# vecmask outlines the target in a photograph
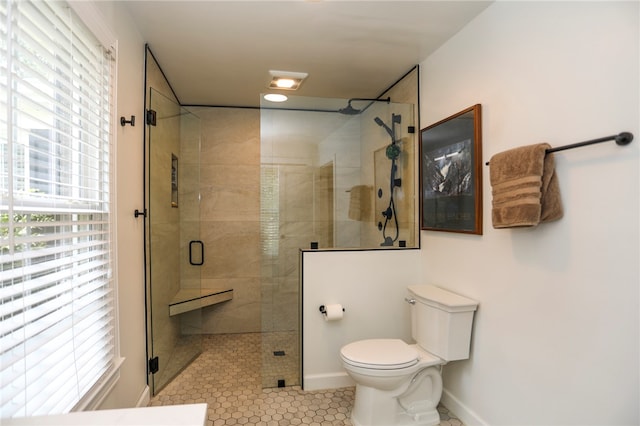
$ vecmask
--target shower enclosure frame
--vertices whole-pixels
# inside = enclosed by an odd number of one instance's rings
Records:
[[[199,266],[192,264],[188,258],[194,254],[186,251],[192,248],[188,241],[199,241],[199,231],[191,226],[195,215],[199,215],[199,194],[196,186],[188,182],[198,170],[194,171],[194,158],[198,159],[198,153],[184,151],[185,138],[197,138],[198,148],[200,131],[198,118],[180,105],[149,48],[145,45],[145,106],[143,150],[144,154],[143,181],[144,208],[136,214],[144,218],[145,300],[145,313],[147,336],[147,381],[153,396],[193,360],[201,351],[201,322],[198,311],[187,303],[179,303],[193,298],[193,294],[200,294]],[[164,258],[162,262],[152,261],[162,252],[181,253],[173,258]],[[200,257],[197,263],[203,262],[204,251],[195,254]],[[165,332],[167,338],[159,338],[159,332]]]
[[[298,380],[290,380],[288,379],[283,381],[283,384],[289,385],[294,384],[298,384],[302,385],[302,351],[301,353],[302,338],[301,334],[302,330],[302,306],[301,301],[302,297],[302,293],[300,290],[295,299],[295,302],[297,306],[298,316],[294,321],[297,323],[297,332],[299,337],[297,345],[297,350],[299,354],[299,361],[297,367]],[[275,353],[280,353],[280,346],[275,346],[275,350],[263,341],[263,355],[271,357],[273,356],[278,357]],[[416,229],[411,230],[413,237],[413,242],[406,248],[414,248],[419,247],[419,231],[417,225],[412,227]],[[147,309],[148,333],[148,340],[151,340],[152,332],[148,332],[153,322],[150,318],[150,312],[152,308],[151,303],[148,302],[146,307]],[[339,196],[344,206],[344,188],[339,189],[335,189],[333,196],[334,204]],[[169,84],[164,77],[158,65],[158,70],[166,86],[164,87],[165,91],[172,95],[173,92]],[[150,366],[149,377],[149,384],[153,382],[154,378],[150,371],[153,366],[152,349],[149,349]],[[407,120],[407,125],[413,123],[417,123],[417,115],[415,109],[411,112],[411,120]],[[414,225],[417,224],[417,214],[415,211],[415,202],[414,206],[408,214],[414,218]],[[299,246],[296,250],[297,256],[295,256],[296,260],[296,263],[300,261],[300,256],[299,249],[308,249],[306,244],[303,246]],[[367,248],[358,248],[362,250],[369,250],[390,249],[387,247],[376,247],[372,246]],[[301,269],[298,263],[297,268],[296,279],[299,287]],[[178,170],[183,169],[182,156],[178,155],[178,161],[179,165]],[[146,274],[145,281],[149,279],[151,273],[145,264],[145,270]],[[145,47],[148,51],[148,56],[147,61],[150,57],[155,63],[155,59],[148,48],[148,46]],[[147,195],[146,193],[147,189],[145,184],[145,214],[147,213],[148,206],[146,203]],[[181,208],[184,202],[180,197],[177,199],[178,208]],[[148,88],[145,92],[145,106],[147,105],[146,101],[149,84],[147,81],[144,86]],[[276,380],[275,384],[269,384],[268,386],[280,386],[280,380]],[[149,251],[146,241],[147,234],[145,237],[145,252]],[[335,163],[332,167],[334,171],[333,178],[335,179],[336,175],[335,168]],[[337,231],[333,231],[333,240],[336,241],[335,237]],[[389,118],[385,115],[380,115],[385,120]],[[145,222],[149,222],[149,216],[145,217]],[[373,128],[380,128],[371,122]],[[146,128],[145,130],[145,144],[147,139]],[[341,250],[341,248],[332,248],[332,250]],[[160,359],[160,367],[162,368],[163,363]],[[388,136],[383,132],[386,138],[388,144]],[[145,253],[145,260],[149,254],[150,253]],[[325,247],[319,247],[319,249],[328,249]],[[379,245],[380,241],[376,241],[376,245]],[[185,107],[179,104],[176,97],[176,101],[181,107]],[[148,232],[145,224],[145,233]],[[335,203],[333,209],[335,213]],[[347,103],[348,99],[343,101]],[[147,173],[145,169],[145,178]],[[415,87],[410,89],[411,92]],[[327,161],[323,164],[326,166]],[[415,194],[413,194],[414,199],[415,201]],[[360,108],[360,104],[356,105]],[[420,127],[415,124],[414,125],[416,127]],[[343,191],[339,193],[339,195],[337,191]],[[149,300],[149,293],[147,298]],[[263,378],[265,375],[263,371]],[[182,183],[181,179],[178,180]],[[394,96],[392,92],[391,96]],[[145,154],[145,159],[146,158],[146,151]],[[385,168],[389,168],[386,165]],[[397,249],[399,247],[393,247]],[[288,350],[283,352],[288,352]]]

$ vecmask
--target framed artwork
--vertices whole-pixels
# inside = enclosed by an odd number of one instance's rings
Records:
[[[482,152],[481,105],[477,104],[420,130],[420,159],[421,229],[482,235]]]

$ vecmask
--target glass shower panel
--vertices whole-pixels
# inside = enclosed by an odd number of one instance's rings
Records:
[[[281,199],[279,207],[275,208],[275,199],[271,199],[271,213],[277,211],[280,222],[276,224],[272,213],[270,225],[272,234],[262,236],[273,244],[284,236],[297,238],[296,247],[308,249],[313,242],[320,249],[358,248],[363,249],[417,247],[418,239],[416,192],[416,154],[415,105],[388,102],[366,102],[359,104],[360,113],[347,115],[338,112],[349,100],[291,97],[296,109],[276,108],[263,101],[261,112],[261,165],[268,178],[263,179],[262,189],[275,197],[275,191]],[[331,105],[335,108],[325,111],[313,105]]]
[[[204,249],[200,241],[199,179],[200,123],[198,117],[154,89],[150,89],[150,110],[155,113],[155,124],[147,125],[146,168],[147,226],[147,288],[150,304],[148,316],[149,330],[150,375],[149,382],[154,395],[197,356],[201,353],[201,318],[198,299],[201,295],[200,266],[204,261]],[[155,363],[158,371],[153,374]]]
[[[262,309],[263,387],[301,385],[300,370],[299,249],[361,249],[417,247],[415,149],[417,145],[413,105],[381,102],[366,103],[358,114],[347,115],[336,112],[349,100],[290,97],[295,106],[276,107],[264,100],[261,106],[261,181]]]
[[[358,235],[360,248],[392,248],[417,247],[419,229],[417,224],[418,212],[416,201],[417,187],[416,159],[417,136],[414,119],[414,105],[410,104],[376,102],[362,112],[360,126],[360,165],[358,178],[343,183],[350,187],[344,192],[349,195],[343,199],[344,205],[339,219],[346,227],[355,222],[359,224]],[[345,244],[354,243],[344,231],[347,238]]]

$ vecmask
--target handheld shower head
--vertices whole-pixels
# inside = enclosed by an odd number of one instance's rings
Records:
[[[374,119],[375,123],[379,125],[381,127],[383,127],[392,139],[393,142],[395,137],[393,130],[386,125],[379,117],[375,117]]]

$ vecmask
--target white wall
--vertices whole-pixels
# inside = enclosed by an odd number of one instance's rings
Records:
[[[484,171],[484,237],[422,231],[423,281],[440,283],[481,302],[476,318],[471,359],[445,366],[445,403],[468,424],[483,423],[495,425],[534,424],[637,424],[639,420],[639,173],[640,121],[639,90],[639,2],[496,2],[421,64],[421,124],[422,128],[476,103],[482,103],[484,162],[495,153],[518,146],[545,141],[554,146],[598,138],[624,131],[634,132],[635,142],[623,148],[611,142],[555,154],[565,213],[564,219],[532,229],[494,230],[491,225],[491,192],[488,166]]]
[[[134,218],[134,210],[143,208],[143,188],[142,169],[143,165],[144,91],[144,42],[127,12],[123,2],[105,2],[97,1],[94,8],[102,21],[117,38],[118,58],[116,100],[116,118],[136,115],[136,126],[116,127],[116,171],[117,271],[120,353],[125,360],[121,368],[121,376],[114,388],[102,403],[100,408],[126,408],[145,404],[148,397],[146,382],[145,312],[143,241],[143,218]]]
[[[305,390],[325,389],[354,385],[341,365],[339,351],[343,345],[357,340],[371,338],[399,338],[411,341],[409,306],[404,300],[407,287],[420,282],[420,250],[399,250],[321,252],[309,251],[303,253],[302,283],[303,353],[303,385]],[[340,303],[345,309],[343,319],[335,321],[325,321],[319,310],[320,305]]]

